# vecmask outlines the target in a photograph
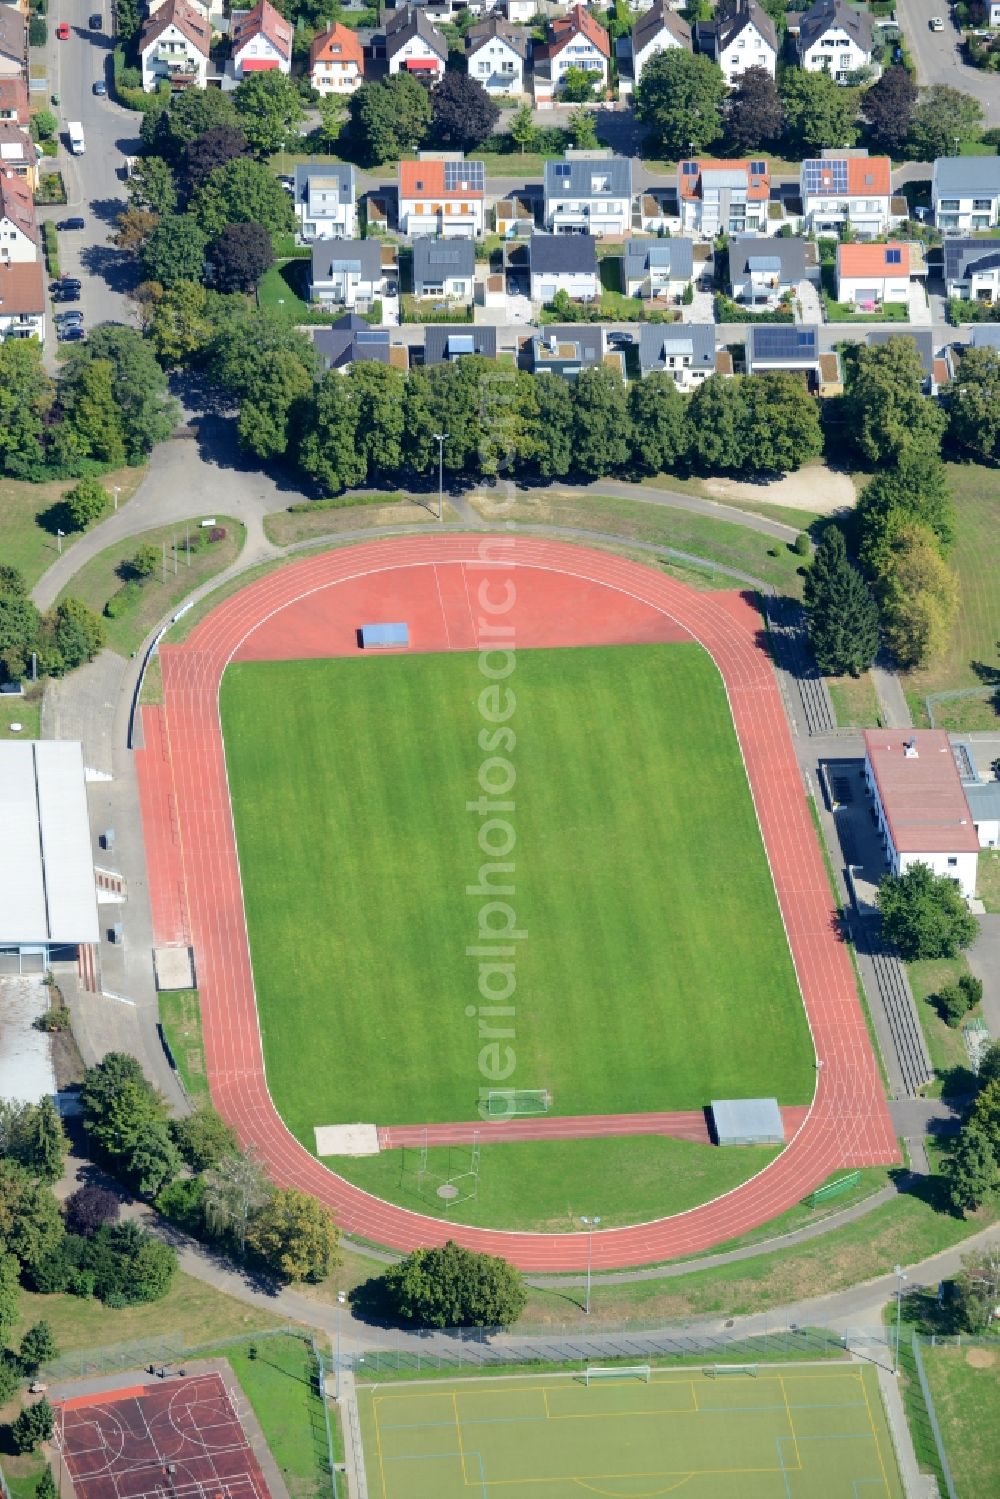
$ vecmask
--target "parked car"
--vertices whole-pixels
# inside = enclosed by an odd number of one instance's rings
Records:
[[[80,325],[70,325],[57,327],[57,341],[82,341],[85,337],[85,329]]]
[[[78,286],[60,288],[53,292],[53,300],[57,302],[77,302],[81,300],[81,288]]]
[[[385,294],[390,297],[396,297],[398,294],[398,284],[394,281],[386,282],[385,290]]]
[[[631,333],[623,331],[612,331],[608,336],[608,345],[613,348],[623,349],[632,346],[635,342],[635,336]]]
[[[60,22],[56,29],[57,40],[64,41],[70,38],[70,28],[69,23],[64,22]]]
[[[82,230],[85,226],[85,219],[81,216],[73,216],[57,222],[57,229],[61,231],[68,230]]]
[[[929,27],[932,32],[942,32],[944,29],[944,22],[941,17],[935,16],[930,19],[929,23]]]
[[[101,13],[92,13],[89,18],[89,29],[92,31],[101,31],[103,28],[103,19]]]
[[[107,96],[107,84],[102,80],[97,80],[93,85],[92,91],[95,96]]]
[[[77,311],[57,312],[54,317],[54,322],[58,331],[64,330],[70,327],[82,327],[84,322],[84,317],[82,312]]]

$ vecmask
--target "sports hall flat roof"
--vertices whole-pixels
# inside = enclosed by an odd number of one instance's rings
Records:
[[[897,853],[942,853],[978,852],[979,843],[947,733],[942,730],[868,731],[864,735],[865,748]]]
[[[0,943],[15,945],[43,943],[89,943],[99,941],[99,926],[81,744],[70,741],[0,742]]]

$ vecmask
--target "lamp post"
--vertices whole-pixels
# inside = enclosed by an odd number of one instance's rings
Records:
[[[438,518],[439,522],[443,522],[443,451],[444,443],[451,434],[445,433],[435,433],[432,438],[439,444],[439,503]]]
[[[58,551],[61,556],[62,553],[62,539],[65,533],[62,529],[57,529],[57,541]]]
[[[336,1391],[335,1398],[339,1404],[340,1397],[341,1363],[341,1338],[342,1308],[346,1301],[346,1295],[345,1291],[338,1291],[337,1296],[338,1315],[337,1320],[337,1336],[336,1359],[337,1364],[336,1377]]]
[[[901,1317],[901,1300],[903,1284],[908,1278],[898,1263],[894,1268],[894,1273],[897,1279],[896,1295],[897,1309],[895,1343],[893,1372],[898,1376],[899,1368],[899,1360]]]
[[[588,1228],[588,1246],[585,1314],[589,1316],[591,1308],[592,1253],[592,1246],[593,1232],[600,1224],[601,1220],[599,1216],[581,1216],[580,1222]]]
[[[112,488],[114,503],[114,510],[117,511],[118,507],[120,489],[121,485],[114,485]]]

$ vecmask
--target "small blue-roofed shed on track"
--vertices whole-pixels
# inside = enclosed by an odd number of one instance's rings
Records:
[[[360,633],[362,649],[406,648],[409,644],[409,632],[407,623],[379,623],[362,626]]]
[[[719,1145],[780,1145],[784,1143],[784,1128],[780,1109],[775,1098],[715,1100],[710,1104],[716,1139]]]

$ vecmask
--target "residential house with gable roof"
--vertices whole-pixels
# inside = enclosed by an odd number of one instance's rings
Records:
[[[800,65],[808,71],[826,70],[840,85],[847,83],[851,75],[862,68],[871,66],[873,54],[873,30],[870,12],[865,8],[853,5],[846,0],[819,0],[801,16],[797,46]]]
[[[30,263],[39,259],[40,237],[31,190],[25,181],[8,171],[0,171],[0,263]]]
[[[715,327],[711,324],[656,324],[644,323],[640,326],[638,357],[641,376],[656,372],[669,374],[682,393],[690,392],[718,369]]]
[[[534,374],[552,374],[572,381],[583,371],[607,365],[624,373],[624,362],[621,354],[609,355],[606,349],[604,330],[598,325],[547,325],[542,331],[528,340],[522,354],[524,366]]]
[[[817,158],[802,161],[800,181],[804,228],[815,234],[837,236],[847,224],[857,238],[870,239],[889,232],[898,221],[892,207],[891,162],[887,156],[869,157],[865,151],[843,151],[830,150]]]
[[[377,239],[355,240],[324,240],[315,242],[312,247],[310,289],[310,300],[321,304],[336,305],[360,312],[371,310],[374,301],[381,296],[384,285],[381,242]]]
[[[692,51],[692,35],[690,27],[676,12],[667,0],[654,0],[653,4],[636,21],[629,37],[621,39],[623,56],[619,60],[629,63],[630,89],[640,82],[644,69],[651,60],[662,52],[677,48]]]
[[[445,363],[454,363],[464,357],[474,356],[495,360],[497,351],[497,331],[495,326],[486,324],[475,325],[465,324],[450,325],[442,324],[428,324],[424,332],[424,365],[429,366]]]
[[[310,46],[309,63],[309,83],[321,96],[349,96],[364,82],[364,52],[356,31],[338,22],[317,33]]]
[[[990,303],[1000,302],[1000,244],[996,240],[947,237],[943,243],[944,265],[944,277],[947,297]]]
[[[545,162],[543,222],[546,229],[553,234],[592,234],[597,237],[628,235],[632,225],[632,163],[630,158],[617,156],[605,151],[583,151],[567,150],[562,161]]]
[[[491,96],[509,96],[523,94],[526,90],[526,71],[531,51],[531,36],[526,29],[511,25],[498,16],[491,16],[487,20],[470,26],[466,34],[465,42],[468,74]]]
[[[27,86],[23,75],[6,78],[0,77],[0,122],[28,126],[30,115]]]
[[[447,41],[435,27],[422,9],[414,6],[405,6],[388,16],[384,26],[386,59],[389,75],[406,72],[428,78],[432,84],[440,80],[446,69],[449,48]]]
[[[6,171],[23,180],[33,193],[39,184],[36,147],[27,130],[10,121],[0,121],[0,170]]]
[[[905,305],[909,302],[911,278],[926,275],[926,266],[920,245],[907,242],[891,241],[886,242],[839,244],[837,248],[836,273],[837,301],[870,311],[879,305],[896,303]]]
[[[356,313],[346,313],[328,327],[312,329],[313,345],[324,371],[335,369],[346,374],[355,363],[372,362],[391,365],[404,371],[408,369],[408,353],[405,347],[391,344],[389,328],[375,327]]]
[[[931,198],[936,226],[945,234],[986,231],[997,227],[1000,222],[1000,156],[938,158],[932,167]]]
[[[608,84],[611,54],[610,39],[607,31],[582,4],[575,4],[565,14],[550,21],[548,41],[533,47],[534,87],[536,106],[551,105],[563,86],[567,72],[572,68],[591,74],[598,94],[605,92]]]
[[[167,0],[149,17],[142,27],[139,43],[143,91],[152,92],[165,80],[173,88],[193,87],[204,88],[206,84],[211,36],[211,26],[206,16],[185,0]]]
[[[699,24],[697,30],[698,46],[716,61],[730,87],[738,85],[744,72],[753,67],[763,68],[773,79],[780,47],[774,21],[756,0],[734,0],[729,5],[720,6],[715,21]]]
[[[26,77],[27,57],[27,25],[24,16],[10,4],[0,4],[0,79],[13,79],[22,80]]]
[[[595,300],[600,292],[595,238],[588,234],[557,235],[535,233],[529,243],[530,295],[533,302],[548,303],[561,291],[574,300]]]
[[[292,24],[267,0],[260,0],[250,11],[233,11],[230,34],[231,40],[231,58],[226,71],[238,81],[254,72],[277,71],[287,75],[291,68],[293,33]]]
[[[772,237],[763,245],[757,237],[730,240],[729,249],[729,275],[733,300],[750,308],[772,309],[795,295],[802,282],[808,279],[818,284],[819,275],[814,246],[809,246],[813,256],[807,256],[807,241],[798,237]]]
[[[485,203],[485,166],[482,160],[468,160],[459,153],[434,156],[419,152],[417,161],[401,161],[399,165],[398,224],[400,232],[411,237],[430,235],[477,238],[483,234]]]
[[[46,299],[43,269],[40,261],[24,262],[0,260],[0,340],[19,340],[33,338],[44,344]]]
[[[420,299],[435,297],[472,304],[475,286],[475,247],[473,241],[467,238],[445,239],[438,237],[420,237],[413,242],[413,295]]]
[[[293,181],[293,203],[300,237],[306,242],[325,239],[354,239],[357,233],[356,180],[354,165],[346,163],[311,161],[295,165]]]
[[[713,239],[720,233],[738,236],[770,234],[769,214],[770,180],[768,161],[762,159],[725,161],[705,160],[685,160],[678,163],[677,196],[681,230],[697,237]]]
[[[692,239],[684,236],[673,236],[666,238],[632,238],[625,241],[622,261],[621,286],[624,295],[650,300],[656,299],[679,300],[694,275]]]

